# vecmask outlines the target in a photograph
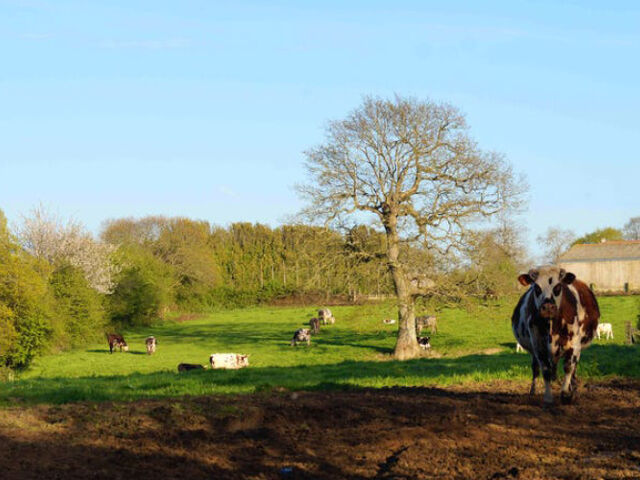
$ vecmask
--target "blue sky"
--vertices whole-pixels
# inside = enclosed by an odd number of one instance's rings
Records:
[[[360,103],[363,95],[409,95],[454,103],[466,113],[472,134],[483,148],[501,151],[530,184],[529,207],[524,219],[531,248],[536,253],[535,236],[552,226],[568,227],[579,234],[608,225],[621,227],[631,216],[640,215],[638,141],[640,129],[640,8],[636,2],[401,2],[300,2],[130,1],[0,0],[0,206],[12,222],[41,201],[63,216],[74,216],[96,232],[104,218],[153,214],[183,215],[223,225],[233,221],[265,222],[274,226],[301,206],[291,185],[304,179],[302,151],[322,141],[325,121],[342,117]]]

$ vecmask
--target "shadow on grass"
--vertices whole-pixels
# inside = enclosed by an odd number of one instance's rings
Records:
[[[63,403],[81,401],[126,401],[147,398],[174,397],[187,395],[228,394],[243,394],[283,387],[292,390],[347,389],[365,387],[440,385],[470,381],[486,381],[494,379],[529,378],[530,355],[504,352],[496,355],[469,355],[453,358],[422,358],[401,362],[392,360],[372,361],[347,360],[339,363],[292,366],[251,367],[240,370],[202,370],[180,375],[173,370],[147,374],[137,373],[128,375],[43,378],[28,379],[0,384],[0,404],[9,404],[14,401],[29,403]],[[611,375],[640,377],[640,351],[634,347],[618,345],[595,345],[584,352],[578,373],[590,378]]]
[[[132,350],[130,349],[129,351],[125,352],[121,352],[118,350],[114,350],[113,355],[117,354],[121,354],[125,355],[129,354],[134,355],[147,355],[147,351],[140,351]],[[93,353],[105,353],[111,355],[108,349],[87,349],[86,352]]]

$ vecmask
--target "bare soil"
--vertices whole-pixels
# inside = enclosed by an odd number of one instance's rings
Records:
[[[582,385],[578,404],[542,409],[540,396],[529,398],[526,384],[507,382],[451,388],[399,388],[325,392],[272,391],[250,396],[186,398],[129,403],[77,404],[58,406],[20,406],[0,410],[0,479],[133,479],[137,478],[226,479],[597,479],[640,479],[640,381],[616,381]]]

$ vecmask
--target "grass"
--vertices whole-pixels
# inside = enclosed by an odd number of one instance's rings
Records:
[[[0,384],[0,405],[19,403],[63,403],[79,401],[120,401],[189,395],[252,393],[282,387],[289,389],[318,389],[401,386],[444,385],[505,379],[524,380],[530,378],[530,356],[515,353],[515,343],[510,326],[510,317],[515,301],[505,301],[468,310],[448,309],[438,313],[439,331],[430,341],[437,356],[402,362],[390,358],[395,342],[396,325],[383,325],[382,318],[395,317],[393,304],[334,308],[337,324],[323,327],[310,346],[289,347],[291,334],[315,313],[313,308],[258,308],[221,312],[188,321],[123,332],[130,347],[130,352],[109,354],[106,341],[68,352],[41,357],[15,381]],[[624,345],[624,324],[626,320],[636,321],[638,297],[604,297],[600,299],[603,321],[612,323],[615,339],[595,341],[583,354],[579,369],[581,377],[600,378],[611,376],[640,377],[640,350]],[[175,366],[180,362],[206,364],[212,352],[236,352],[250,354],[250,368],[236,371],[207,370],[178,374]],[[154,335],[158,340],[158,352],[151,356],[145,354],[144,337]]]

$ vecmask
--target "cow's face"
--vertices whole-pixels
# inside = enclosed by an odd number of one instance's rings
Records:
[[[553,318],[557,313],[562,297],[563,285],[571,284],[575,279],[575,275],[557,266],[543,266],[530,269],[527,274],[523,274],[518,277],[519,282],[524,286],[532,285],[535,305],[540,314],[544,318]]]
[[[239,366],[245,367],[249,365],[248,355],[239,355],[238,359],[239,361]]]

